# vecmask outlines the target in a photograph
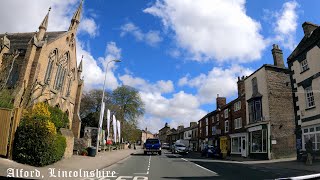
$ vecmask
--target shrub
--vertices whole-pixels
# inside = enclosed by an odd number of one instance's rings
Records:
[[[0,92],[0,107],[3,108],[7,108],[12,109],[13,107],[13,99],[14,99],[9,90],[5,89],[2,89]]]
[[[15,134],[13,154],[13,160],[18,162],[35,166],[43,166],[51,164],[55,162],[56,160],[53,155],[55,152],[54,141],[55,143],[55,135],[48,127],[49,121],[23,120],[27,122],[22,123],[23,125],[18,127]]]
[[[18,162],[35,166],[39,167],[48,165],[58,161],[63,157],[65,151],[66,145],[66,139],[59,133],[57,133],[57,129],[54,123],[50,118],[55,114],[48,111],[49,106],[44,103],[38,103],[31,109],[25,113],[23,118],[15,134],[13,153],[13,160]]]
[[[48,106],[48,109],[51,115],[50,118],[51,120],[55,125],[58,131],[61,128],[66,128],[68,126],[69,122],[68,116],[62,111],[57,107],[54,107]]]
[[[54,142],[55,152],[53,155],[54,155],[55,162],[61,160],[63,158],[66,147],[66,138],[60,134],[57,134]]]

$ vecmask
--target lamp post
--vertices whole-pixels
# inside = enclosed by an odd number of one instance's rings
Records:
[[[97,141],[96,150],[96,154],[98,154],[99,144],[99,136],[101,132],[102,124],[103,120],[104,108],[104,102],[105,90],[106,80],[108,68],[109,63],[114,62],[121,62],[121,60],[115,59],[113,60],[111,60],[107,63],[105,75],[103,87],[103,92],[101,102],[100,116],[99,121],[98,128]]]

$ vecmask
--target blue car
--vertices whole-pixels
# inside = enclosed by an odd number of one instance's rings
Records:
[[[159,153],[157,154],[161,155],[161,144],[159,139],[147,139],[145,144],[144,145],[144,154],[146,155],[148,152],[153,153]]]
[[[209,157],[222,158],[222,154],[220,149],[217,147],[210,145],[209,145],[205,147],[202,152],[202,156]]]

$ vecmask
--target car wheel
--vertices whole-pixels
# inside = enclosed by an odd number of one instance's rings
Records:
[[[162,153],[163,152],[159,151],[158,154],[161,155]]]
[[[148,152],[144,151],[144,155],[147,155],[147,153]]]

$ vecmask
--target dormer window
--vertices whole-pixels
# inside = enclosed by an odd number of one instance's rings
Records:
[[[304,72],[308,70],[309,69],[307,59],[306,59],[300,62],[301,69],[301,72]]]

